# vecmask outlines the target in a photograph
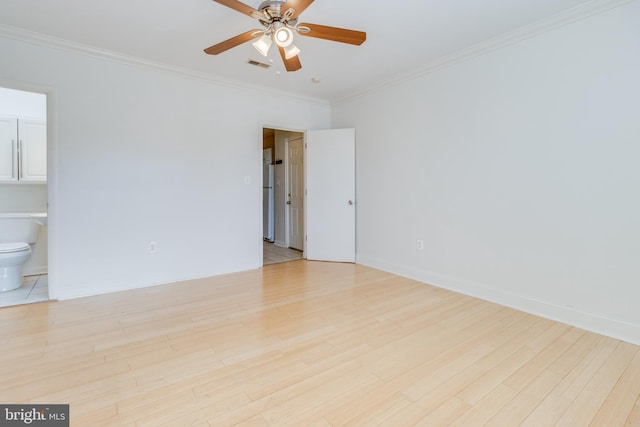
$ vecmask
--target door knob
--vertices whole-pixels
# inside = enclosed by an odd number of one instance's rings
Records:
[[[351,205],[349,206],[353,205],[353,201],[351,200],[350,200],[348,201],[348,205]]]

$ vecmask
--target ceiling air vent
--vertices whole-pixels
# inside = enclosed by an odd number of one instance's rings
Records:
[[[268,64],[264,63],[249,59],[248,61],[248,65],[249,64],[266,69],[270,67],[270,64]]]

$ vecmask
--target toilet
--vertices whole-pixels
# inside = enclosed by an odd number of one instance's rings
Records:
[[[32,253],[30,245],[26,243],[16,242],[18,243],[0,243],[0,292],[12,290],[21,286],[22,282],[22,268],[24,264],[28,259]]]
[[[27,213],[0,213],[0,292],[8,291],[16,289],[20,287],[22,283],[23,266],[32,254],[31,244],[36,242],[40,225],[34,219],[35,214]]]

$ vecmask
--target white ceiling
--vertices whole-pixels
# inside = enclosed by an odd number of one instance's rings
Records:
[[[256,20],[210,0],[55,0],[1,0],[0,5],[0,24],[164,64],[214,76],[219,79],[266,87],[310,97],[334,101],[393,79],[397,76],[428,65],[441,58],[482,42],[589,2],[585,0],[401,0],[382,2],[367,0],[316,0],[300,17],[299,21],[366,31],[368,40],[360,47],[306,37],[297,36],[296,43],[303,51],[299,56],[303,68],[296,72],[286,73],[275,48],[271,49],[272,67],[264,69],[247,64],[248,59],[268,62],[248,43],[216,56],[206,55],[203,49],[243,32],[260,26]],[[246,5],[258,8],[261,0],[245,0]],[[312,83],[312,77],[321,79],[321,83]]]

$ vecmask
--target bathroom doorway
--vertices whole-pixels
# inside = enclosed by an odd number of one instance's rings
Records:
[[[39,213],[37,240],[31,244],[31,254],[22,267],[23,278],[21,287],[10,291],[0,292],[0,307],[49,300],[48,273],[48,225],[47,212],[48,208],[47,153],[48,149],[47,138],[48,131],[47,116],[47,94],[10,87],[0,87],[0,124],[2,128],[0,135],[0,213],[9,215],[13,213]]]
[[[262,144],[263,154],[263,230],[263,265],[304,259],[304,244],[303,240],[304,232],[304,160],[303,147],[304,133],[299,131],[292,131],[268,127],[264,127]],[[269,208],[269,186],[272,186],[273,202]],[[269,215],[272,215],[272,230],[269,234]],[[273,177],[268,177],[271,172]]]

